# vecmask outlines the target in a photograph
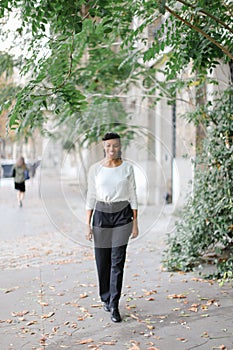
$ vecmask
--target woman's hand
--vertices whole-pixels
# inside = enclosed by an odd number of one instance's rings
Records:
[[[92,241],[93,236],[93,232],[91,226],[90,225],[86,225],[86,238],[88,241]]]
[[[133,222],[132,230],[131,239],[133,239],[137,237],[139,233],[138,226],[138,224],[137,219],[134,219]]]

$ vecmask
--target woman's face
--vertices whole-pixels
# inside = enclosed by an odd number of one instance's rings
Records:
[[[115,159],[119,158],[120,150],[121,152],[121,147],[120,140],[118,139],[114,139],[110,140],[107,140],[103,142],[104,149],[106,154],[106,158],[111,159]]]

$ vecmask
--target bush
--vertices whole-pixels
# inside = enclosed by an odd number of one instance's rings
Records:
[[[233,270],[233,120],[231,94],[225,93],[222,100],[217,104],[215,109],[208,116],[206,125],[207,129],[206,137],[203,144],[203,151],[195,166],[195,174],[194,189],[192,194],[182,212],[180,220],[176,224],[176,231],[174,236],[168,236],[167,244],[167,248],[164,254],[164,265],[170,270],[180,270],[187,271],[204,262],[210,253],[212,258],[212,263],[216,265],[216,271],[214,275],[220,277],[229,276],[228,272]]]

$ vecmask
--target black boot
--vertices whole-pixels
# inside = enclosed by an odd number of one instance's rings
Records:
[[[110,309],[109,302],[104,302],[103,307],[103,308],[106,312],[110,312]]]
[[[119,312],[119,311],[118,307],[113,307],[110,309],[111,315],[111,320],[116,323],[116,322],[120,322],[122,321],[121,316]]]

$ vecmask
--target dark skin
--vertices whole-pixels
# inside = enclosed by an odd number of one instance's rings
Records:
[[[118,158],[119,152],[121,151],[121,147],[120,140],[118,139],[113,139],[111,140],[103,141],[103,146],[105,151],[106,157],[102,160],[101,164],[105,167],[116,167],[121,165],[122,164],[122,160]],[[86,239],[92,242],[93,234],[91,226],[91,219],[93,212],[93,210],[86,210]],[[137,237],[139,233],[137,219],[138,211],[137,209],[133,209],[133,224],[131,237],[132,239]]]

